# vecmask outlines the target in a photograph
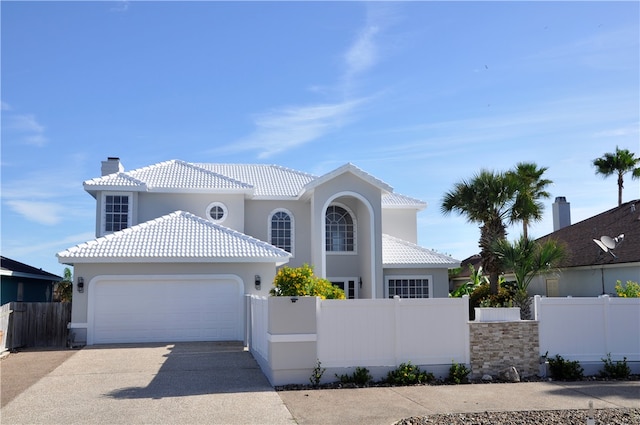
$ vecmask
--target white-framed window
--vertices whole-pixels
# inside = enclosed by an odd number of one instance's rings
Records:
[[[104,193],[102,197],[103,212],[102,213],[102,229],[104,234],[116,232],[131,227],[132,201],[132,195],[129,193],[117,193]]]
[[[207,206],[206,211],[206,218],[211,221],[215,223],[220,223],[224,222],[227,217],[228,213],[227,207],[223,203],[219,202],[212,202]]]
[[[334,204],[328,207],[325,214],[325,246],[327,252],[356,252],[355,225],[355,220],[353,214],[345,206]]]
[[[392,298],[397,295],[401,298],[428,298],[432,297],[433,289],[433,281],[432,276],[387,276],[385,279],[385,290],[387,298]]]
[[[292,213],[285,209],[275,209],[270,215],[268,224],[269,228],[269,238],[271,244],[293,254],[294,250],[294,219]]]

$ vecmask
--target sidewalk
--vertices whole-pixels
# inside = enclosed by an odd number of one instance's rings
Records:
[[[361,424],[390,424],[408,417],[447,413],[463,413],[493,411],[588,409],[591,400],[595,409],[614,408],[640,408],[640,381],[593,381],[589,382],[542,382],[509,384],[503,383],[433,386],[399,387],[378,387],[374,388],[283,391],[278,393],[298,424],[333,424],[338,423]]]

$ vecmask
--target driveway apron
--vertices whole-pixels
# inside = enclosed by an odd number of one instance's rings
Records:
[[[218,424],[294,424],[294,420],[281,399],[268,382],[252,356],[238,343],[204,343],[86,346],[2,408],[1,423],[6,424],[28,423],[47,424],[59,423],[72,424],[143,424],[156,423],[195,424],[199,423]]]

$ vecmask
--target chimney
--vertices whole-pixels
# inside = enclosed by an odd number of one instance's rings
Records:
[[[556,197],[554,203],[552,204],[553,220],[553,230],[554,232],[560,229],[571,225],[570,210],[570,203],[565,200],[567,199],[563,196],[558,196],[560,197]]]
[[[102,177],[107,175],[124,171],[124,168],[120,162],[120,158],[116,157],[108,157],[107,161],[102,161],[102,165],[101,169]]]

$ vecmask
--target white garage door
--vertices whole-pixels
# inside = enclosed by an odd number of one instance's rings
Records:
[[[89,311],[89,328],[88,343],[157,342],[243,340],[243,286],[239,279],[227,278],[195,278],[191,277],[173,278],[159,276],[157,277],[132,277],[98,278],[90,290]]]

